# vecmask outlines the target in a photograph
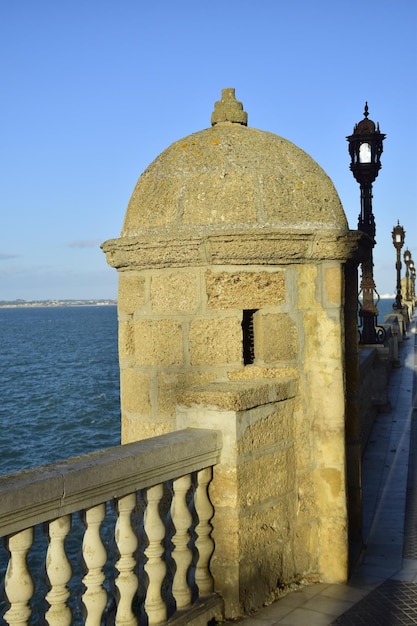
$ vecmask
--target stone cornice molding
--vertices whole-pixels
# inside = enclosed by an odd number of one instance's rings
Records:
[[[359,263],[372,243],[369,237],[359,231],[340,231],[304,232],[292,231],[267,233],[222,234],[180,238],[132,237],[123,237],[106,241],[101,246],[106,255],[107,262],[110,266],[122,271],[132,269],[136,270],[213,265],[286,265],[328,260],[334,260],[342,262],[353,261]]]

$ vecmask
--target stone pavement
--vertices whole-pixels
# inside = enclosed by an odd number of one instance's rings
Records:
[[[325,584],[311,585],[290,593],[252,616],[237,621],[245,626],[395,626],[417,624],[417,429],[416,358],[417,352],[416,317],[411,323],[400,351],[400,367],[392,371],[389,386],[389,397],[392,408],[390,412],[378,415],[367,445],[363,461],[363,535],[366,548],[360,563],[348,583],[339,585]]]

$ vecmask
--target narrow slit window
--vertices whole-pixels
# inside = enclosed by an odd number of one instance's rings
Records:
[[[249,310],[243,310],[242,326],[243,342],[243,361],[245,365],[253,364],[255,356],[254,343],[254,315],[257,311],[257,309],[253,309]]]

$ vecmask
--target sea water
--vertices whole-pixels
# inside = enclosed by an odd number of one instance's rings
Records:
[[[384,318],[393,312],[393,306],[395,303],[395,296],[388,298],[381,298],[377,304],[378,314],[378,323],[384,323]]]
[[[117,306],[68,306],[60,307],[0,308],[0,475],[11,472],[48,463],[120,444],[120,412],[117,334]]]

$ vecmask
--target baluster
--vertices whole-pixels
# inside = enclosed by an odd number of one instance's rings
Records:
[[[197,473],[197,486],[195,494],[195,507],[199,521],[195,530],[197,536],[195,544],[199,555],[196,567],[196,583],[198,586],[200,596],[213,593],[213,579],[210,573],[209,566],[210,559],[214,549],[214,542],[211,537],[212,527],[210,521],[214,515],[214,510],[208,495],[208,486],[212,478],[212,468],[209,467],[202,470]]]
[[[5,591],[10,606],[4,617],[5,621],[11,626],[25,625],[27,624],[31,614],[29,603],[34,591],[34,586],[33,581],[27,566],[27,554],[33,542],[33,528],[29,528],[8,537],[8,549],[10,553],[10,557],[5,577]]]
[[[147,505],[144,516],[144,525],[145,531],[149,544],[145,551],[147,559],[144,568],[148,576],[148,587],[145,602],[145,609],[148,616],[148,622],[149,626],[164,623],[167,618],[167,613],[166,606],[163,600],[161,591],[163,582],[166,572],[166,567],[165,563],[162,559],[163,549],[162,541],[165,535],[165,527],[159,515],[158,506],[161,500],[163,493],[163,485],[159,484],[147,490]]]
[[[101,622],[101,618],[107,602],[107,594],[102,585],[105,575],[102,569],[106,562],[107,558],[107,553],[100,536],[100,527],[105,517],[106,511],[106,505],[103,503],[89,509],[85,510],[83,518],[86,529],[83,540],[83,558],[87,568],[87,572],[83,579],[86,590],[82,597],[83,602],[86,609],[86,615],[85,626],[100,626]]]
[[[138,587],[138,579],[134,572],[135,560],[133,555],[137,547],[138,543],[136,535],[132,527],[131,520],[131,515],[136,505],[136,494],[134,493],[119,499],[117,504],[118,510],[118,517],[115,530],[115,537],[120,557],[116,565],[119,572],[116,582],[120,596],[117,608],[116,619],[115,624],[121,626],[136,626],[137,620],[132,611],[132,602]]]
[[[49,545],[47,550],[46,561],[46,569],[48,578],[50,585],[50,589],[46,596],[46,600],[50,606],[45,615],[47,621],[50,626],[70,626],[72,619],[71,611],[67,604],[70,594],[67,584],[71,580],[72,571],[71,566],[66,554],[64,545],[65,539],[69,533],[71,526],[71,515],[66,515],[50,522],[48,526]]]
[[[190,538],[189,529],[192,522],[192,517],[187,505],[186,498],[187,493],[191,485],[191,475],[186,475],[175,480],[173,484],[174,496],[171,507],[171,513],[175,529],[175,534],[173,538],[174,547],[173,556],[176,566],[172,589],[178,610],[189,606],[191,602],[191,590],[187,582],[187,573],[192,561],[192,553],[188,545]]]

